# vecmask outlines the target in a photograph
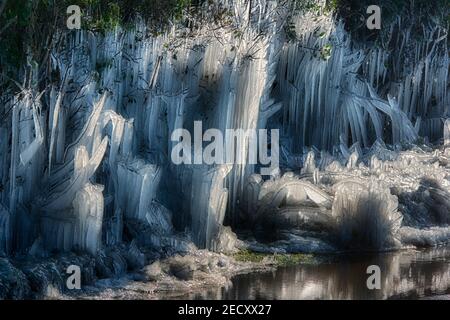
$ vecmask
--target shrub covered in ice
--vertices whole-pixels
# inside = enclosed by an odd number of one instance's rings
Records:
[[[138,246],[189,248],[173,231],[172,220],[177,231],[186,230],[197,247],[221,251],[231,251],[236,236],[224,223],[238,229],[246,223],[255,230],[265,221],[278,230],[299,231],[301,235],[285,237],[284,249],[324,248],[313,243],[330,240],[329,229],[342,247],[381,249],[394,245],[402,217],[397,211],[397,200],[387,188],[377,183],[338,183],[350,176],[371,177],[385,182],[400,199],[405,226],[419,228],[449,223],[449,191],[450,133],[448,76],[449,64],[447,32],[437,25],[423,26],[423,38],[431,40],[426,45],[410,36],[407,19],[398,19],[385,29],[386,43],[393,42],[393,50],[358,42],[333,15],[295,14],[291,19],[294,38],[287,42],[283,30],[286,7],[279,1],[260,0],[257,4],[250,1],[225,1],[234,22],[232,27],[207,22],[188,37],[179,37],[178,26],[168,33],[141,37],[147,33],[144,24],[137,23],[135,28],[115,29],[102,35],[85,31],[67,34],[60,46],[48,48],[49,61],[24,74],[24,89],[19,95],[7,90],[1,94],[0,121],[0,255],[21,251],[40,256],[41,251],[82,249],[94,254],[104,246],[116,246],[125,241],[135,241],[128,254],[131,265],[142,265],[142,259]],[[281,169],[269,179],[256,174],[260,168],[247,161],[250,146],[246,138],[237,140],[235,153],[245,160],[243,164],[227,163],[213,167],[205,164],[177,165],[168,159],[176,142],[169,138],[177,128],[192,132],[193,121],[202,121],[205,129],[280,129]],[[420,150],[401,151],[401,144],[410,146],[417,138],[435,140],[443,135],[448,151]],[[53,76],[50,82],[31,79],[44,79],[35,70],[44,70]],[[424,178],[436,180],[436,186],[422,184]],[[122,270],[124,265],[118,258],[118,266],[105,269]],[[329,189],[337,183],[334,200]],[[283,170],[298,172],[303,163],[299,177]],[[275,154],[275,144],[271,144],[270,155]],[[419,237],[431,237],[434,233],[423,233]]]
[[[346,249],[380,250],[397,246],[398,242],[396,238],[397,232],[400,227],[402,219],[402,215],[397,210],[398,202],[397,197],[391,194],[389,189],[385,187],[382,183],[372,180],[367,182],[356,180],[349,180],[339,183],[335,186],[336,190],[332,211],[335,221],[334,231],[339,245]]]

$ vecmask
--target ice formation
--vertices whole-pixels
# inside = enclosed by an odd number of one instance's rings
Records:
[[[402,221],[402,216],[397,210],[398,202],[396,196],[392,195],[389,189],[374,181],[363,181],[345,180],[334,186],[336,190],[332,213],[336,220],[335,225],[337,236],[341,245],[351,247],[357,247],[374,250],[395,247],[398,241],[396,237]]]
[[[327,14],[300,13],[292,18],[296,39],[287,41],[280,17],[287,11],[273,0],[225,2],[230,14],[230,26],[205,25],[199,30],[184,30],[178,26],[161,35],[147,35],[142,22],[129,30],[116,29],[103,35],[81,30],[67,34],[65,45],[51,51],[51,67],[61,78],[42,93],[32,86],[11,97],[0,111],[11,109],[0,129],[0,255],[36,251],[42,241],[43,250],[82,250],[94,254],[103,248],[129,242],[133,265],[143,264],[138,244],[179,243],[174,233],[186,233],[198,247],[221,251],[232,249],[236,240],[231,229],[248,228],[263,238],[268,236],[285,251],[326,251],[346,248],[379,250],[410,245],[434,245],[449,241],[450,202],[450,129],[449,58],[446,30],[436,25],[422,27],[427,44],[410,39],[412,24],[404,27],[401,19],[393,22],[388,38],[394,45],[371,46],[355,41],[337,18]],[[249,164],[197,165],[176,165],[169,159],[175,142],[169,138],[174,130],[183,128],[193,132],[194,121],[202,121],[204,130],[280,128],[280,168],[269,177],[258,175],[258,166]],[[237,153],[247,157],[248,141],[244,138]],[[385,67],[388,62],[396,66],[392,72]],[[193,36],[182,37],[184,31],[194,32]],[[370,230],[356,239],[351,235]]]

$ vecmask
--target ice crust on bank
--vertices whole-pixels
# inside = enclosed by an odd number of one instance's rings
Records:
[[[64,48],[52,51],[52,70],[59,71],[60,79],[42,94],[32,87],[15,96],[6,107],[12,111],[0,127],[0,253],[25,252],[41,237],[45,249],[66,251],[79,249],[94,253],[103,247],[121,244],[125,228],[143,243],[156,246],[179,241],[173,236],[176,231],[186,232],[198,247],[221,251],[231,251],[237,239],[231,230],[242,226],[271,237],[283,250],[326,251],[348,246],[350,234],[370,229],[366,246],[378,250],[409,245],[439,244],[448,241],[447,227],[449,223],[450,102],[448,87],[448,44],[441,27],[423,26],[424,36],[440,34],[427,44],[413,41],[399,19],[390,28],[400,30],[393,51],[355,42],[339,20],[327,15],[315,16],[306,12],[292,19],[297,38],[288,42],[276,17],[286,10],[274,1],[237,1],[228,3],[234,28],[220,27],[206,25],[193,36],[184,38],[176,27],[161,35],[146,36],[145,27],[140,23],[130,30],[117,29],[104,35],[83,31],[70,33]],[[270,177],[259,176],[258,166],[248,164],[202,165],[174,165],[169,156],[176,142],[170,140],[172,130],[184,128],[193,133],[193,122],[202,120],[204,130],[280,128],[281,160],[279,171]],[[236,153],[246,158],[250,144],[244,137]],[[392,59],[396,67],[391,79],[384,63]],[[135,242],[131,252],[137,265],[141,259]],[[438,141],[433,149],[421,140]],[[366,211],[365,202],[375,204]],[[139,229],[150,233],[140,237]]]

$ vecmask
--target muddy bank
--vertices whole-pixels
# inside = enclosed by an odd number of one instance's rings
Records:
[[[234,276],[241,274],[274,271],[278,266],[305,263],[315,263],[313,255],[299,254],[273,254],[257,253],[242,249],[226,253],[216,253],[205,250],[199,250],[186,242],[185,250],[170,251],[171,248],[165,248],[165,252],[146,251],[133,244],[101,250],[96,256],[80,253],[58,254],[46,257],[22,258],[12,259],[0,258],[0,299],[151,299],[174,298],[191,293],[214,288],[219,289],[228,285]],[[66,273],[70,265],[80,266],[81,289],[68,289],[67,282],[72,273]]]
[[[278,255],[258,254],[243,250],[234,254],[219,254],[203,250],[195,250],[184,256],[178,255],[155,262],[138,271],[117,279],[105,279],[97,281],[94,285],[85,287],[81,291],[54,298],[94,299],[174,299],[191,294],[199,293],[206,290],[219,290],[223,287],[230,285],[232,278],[238,275],[274,271],[278,266],[300,263],[310,264],[316,262],[312,256],[300,254],[292,255]]]

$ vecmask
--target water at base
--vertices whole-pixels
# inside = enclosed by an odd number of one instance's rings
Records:
[[[450,247],[438,248],[418,251],[410,250],[386,253],[331,257],[331,261],[315,265],[306,265],[283,267],[273,272],[245,274],[234,277],[228,287],[208,290],[201,293],[192,294],[179,298],[194,299],[413,299],[430,298],[445,299],[450,297]],[[366,283],[369,276],[366,272],[369,265],[378,265],[381,270],[381,290],[369,290]]]

